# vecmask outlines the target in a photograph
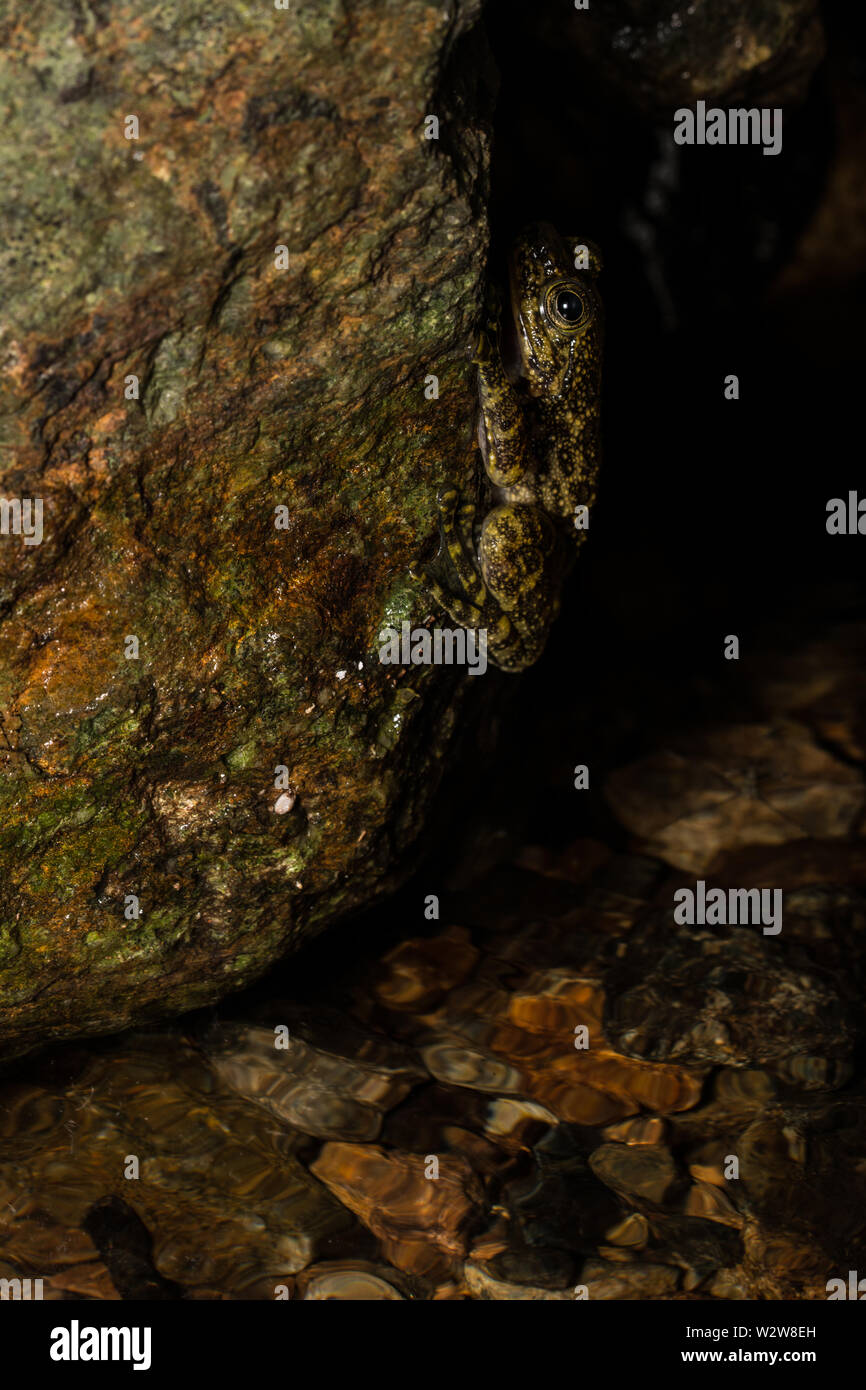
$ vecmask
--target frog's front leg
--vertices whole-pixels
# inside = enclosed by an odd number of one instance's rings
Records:
[[[501,310],[498,292],[491,287],[488,293],[488,309],[486,322],[482,330],[474,360],[478,368],[481,415],[479,426],[479,442],[487,474],[494,485],[505,488],[515,486],[524,476],[529,466],[527,452],[524,410],[518,391],[507,378],[500,353],[500,324]]]

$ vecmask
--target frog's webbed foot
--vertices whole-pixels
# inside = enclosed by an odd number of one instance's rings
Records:
[[[483,615],[481,610],[475,607],[465,599],[447,591],[427,566],[412,566],[409,570],[410,577],[423,586],[426,591],[458,625],[468,629],[478,630],[484,627]]]
[[[468,629],[487,631],[491,659],[496,660],[495,649],[511,637],[511,623],[496,602],[492,600],[480,570],[476,554],[473,529],[476,506],[470,502],[460,503],[460,494],[453,484],[446,484],[438,494],[443,551],[449,558],[463,593],[459,594],[447,589],[429,566],[410,566],[410,577],[421,585],[457,624]]]
[[[432,599],[460,626],[484,636],[487,654],[492,662],[506,670],[521,670],[521,664],[511,665],[508,659],[515,647],[515,635],[510,618],[488,597],[483,608],[475,606],[465,598],[447,590],[427,567],[410,567],[410,576],[417,582],[421,583]]]
[[[488,601],[487,589],[477,562],[473,530],[476,506],[470,502],[460,503],[460,496],[455,486],[450,484],[443,487],[438,496],[441,532],[444,549],[451,561],[459,583],[472,604],[481,609]]]
[[[475,507],[471,502],[460,503],[460,495],[453,483],[445,483],[438,495],[442,549],[450,560],[465,597],[448,594],[428,566],[410,568],[411,577],[420,581],[444,608],[463,626],[476,626],[480,611],[488,601],[487,590],[477,562],[473,531]]]

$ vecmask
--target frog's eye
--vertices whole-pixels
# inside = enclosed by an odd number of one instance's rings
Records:
[[[589,305],[578,289],[571,283],[553,285],[548,292],[546,302],[547,313],[554,324],[565,329],[574,330],[584,325],[590,317]]]

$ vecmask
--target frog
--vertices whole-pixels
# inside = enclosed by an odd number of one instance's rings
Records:
[[[558,613],[563,582],[585,540],[590,510],[595,502],[600,461],[600,404],[604,325],[602,304],[596,283],[603,265],[598,247],[585,239],[561,236],[551,225],[538,221],[521,232],[510,249],[508,314],[495,283],[488,289],[485,313],[473,356],[478,375],[478,441],[492,502],[478,527],[475,503],[462,497],[454,482],[445,482],[438,495],[442,550],[439,558],[448,557],[462,592],[446,588],[430,565],[412,566],[409,574],[453,620],[485,641],[488,659],[505,672],[520,672],[535,663],[544,649],[551,626]]]

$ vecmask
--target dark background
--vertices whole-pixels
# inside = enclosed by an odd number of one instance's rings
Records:
[[[796,263],[798,241],[829,194],[833,161],[843,158],[866,174],[864,103],[864,19],[854,6],[826,6],[828,50],[800,109],[785,107],[782,153],[765,157],[759,147],[675,147],[670,114],[649,115],[598,84],[591,63],[564,76],[572,53],[557,49],[538,7],[506,3],[491,8],[490,39],[501,76],[493,173],[494,257],[520,223],[539,216],[600,243],[606,264],[601,286],[607,314],[603,474],[589,534],[544,658],[523,680],[512,762],[541,793],[533,805],[539,834],[574,833],[577,809],[568,770],[576,761],[591,763],[596,787],[606,768],[630,759],[667,725],[678,729],[720,707],[733,714],[745,700],[738,663],[723,660],[724,635],[738,634],[743,658],[776,642],[795,646],[864,609],[864,541],[826,534],[827,501],[858,487],[866,495],[862,427],[866,294],[862,244],[863,207],[840,206],[826,220],[829,233],[797,275],[779,276]],[[740,400],[724,400],[724,378],[739,376]],[[602,813],[591,797],[583,813]]]
[[[759,718],[746,670],[770,651],[793,651],[866,612],[864,538],[826,534],[827,500],[866,486],[862,432],[866,339],[866,18],[844,2],[822,7],[828,49],[797,102],[785,100],[782,151],[766,157],[760,147],[677,147],[672,142],[674,99],[655,105],[615,84],[569,35],[583,14],[562,21],[563,4],[499,0],[485,12],[491,60],[480,79],[498,85],[493,132],[490,274],[502,281],[510,239],[529,220],[550,220],[565,233],[592,237],[603,250],[606,323],[602,477],[590,530],[543,658],[519,679],[487,670],[487,701],[453,756],[417,875],[398,896],[276,970],[279,979],[298,997],[339,959],[346,968],[387,941],[438,928],[421,917],[424,895],[439,892],[443,918],[464,905],[459,895],[528,840],[554,851],[585,835],[625,847],[627,837],[607,808],[602,788],[609,772],[688,729],[719,720]],[[770,94],[746,90],[707,105],[777,105],[770,82]],[[571,771],[578,762],[590,765],[590,792],[575,793]],[[462,63],[477,69],[487,61],[474,38]],[[740,662],[723,659],[726,635],[740,637]],[[739,376],[740,400],[724,399],[724,379]],[[604,7],[620,23],[639,5]]]

